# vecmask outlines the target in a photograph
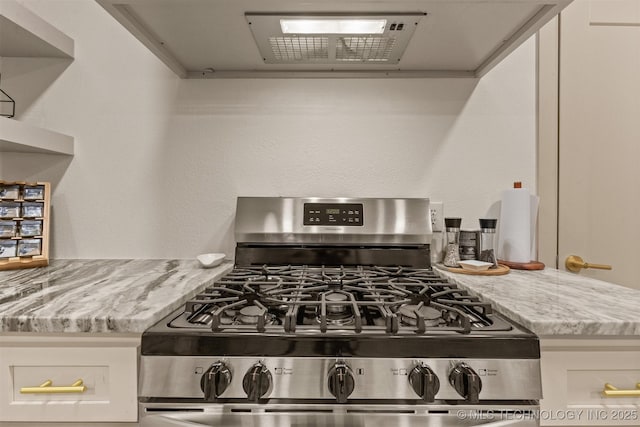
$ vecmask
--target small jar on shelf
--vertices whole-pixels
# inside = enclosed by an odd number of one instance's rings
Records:
[[[16,202],[0,202],[0,218],[4,219],[15,218],[20,217],[20,203]]]
[[[0,258],[11,258],[17,256],[17,240],[5,239],[0,239]]]
[[[0,199],[10,200],[14,200],[19,198],[19,185],[0,184]]]
[[[22,257],[27,256],[33,256],[40,255],[42,250],[42,241],[39,239],[23,239],[18,241],[18,249],[17,247],[18,256]]]
[[[20,224],[20,236],[24,237],[28,237],[41,236],[43,228],[42,227],[42,221],[38,220],[23,220]]]
[[[0,238],[11,238],[16,236],[17,229],[17,225],[16,221],[12,221],[0,220]]]
[[[43,215],[43,210],[44,208],[43,203],[37,202],[22,202],[22,217],[27,218],[41,218]]]
[[[25,185],[23,189],[23,200],[43,200],[45,192],[44,186],[38,185],[33,186],[29,185]]]

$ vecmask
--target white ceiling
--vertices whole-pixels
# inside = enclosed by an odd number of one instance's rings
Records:
[[[347,1],[329,0],[296,1],[292,0],[96,0],[181,77],[214,77],[220,75],[265,74],[283,72],[368,72],[374,70],[402,74],[460,75],[481,76],[568,4],[570,0],[354,0]],[[244,14],[249,12],[299,13],[412,13],[419,12],[427,14],[420,20],[400,62],[395,64],[268,64],[263,61]]]

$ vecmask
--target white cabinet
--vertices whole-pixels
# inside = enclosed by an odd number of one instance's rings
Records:
[[[119,337],[62,335],[50,336],[9,335],[0,337],[0,421],[45,422],[137,422],[137,372],[139,337]]]
[[[541,403],[541,426],[593,426],[614,425],[640,426],[640,396],[620,397],[606,397],[602,393],[607,383],[621,390],[636,391],[636,383],[640,383],[640,339],[622,340],[604,339],[541,339],[541,358],[543,393],[544,397]]]
[[[74,41],[38,16],[14,0],[1,0],[0,5],[0,57],[56,57],[73,59],[74,51]],[[0,151],[51,153],[58,154],[73,155],[74,149],[74,138],[70,136],[44,129],[12,119],[0,116]],[[11,94],[15,100],[17,95]]]

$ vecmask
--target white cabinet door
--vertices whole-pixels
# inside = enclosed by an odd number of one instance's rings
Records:
[[[622,426],[640,426],[640,397],[605,397],[602,392],[608,383],[622,390],[636,391],[636,384],[640,382],[640,340],[616,347],[609,339],[599,339],[586,344],[577,346],[570,344],[542,342],[541,361],[543,393],[544,398],[541,402],[541,425],[599,426],[611,425]]]
[[[640,0],[576,0],[562,12],[560,20],[559,149],[559,169],[558,260],[561,269],[568,255],[579,255],[587,262],[613,265],[613,271],[584,269],[580,274],[640,289],[637,271],[638,254],[637,243],[640,239],[640,230],[637,219],[640,208],[640,170],[638,163],[640,150]]]
[[[99,345],[60,338],[58,342],[53,341],[20,345],[7,345],[1,341],[0,354],[0,421],[103,421],[126,422],[137,421],[137,369],[138,351],[136,343],[115,344],[111,346]],[[70,388],[76,382],[76,387]]]

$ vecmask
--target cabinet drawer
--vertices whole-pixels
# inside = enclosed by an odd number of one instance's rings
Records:
[[[106,421],[121,422],[137,420],[137,348],[133,347],[35,347],[12,347],[0,348],[0,421]]]
[[[640,351],[543,351],[541,360],[543,391],[544,398],[541,402],[541,425],[567,425],[582,426],[621,425],[640,426],[640,397],[603,397],[604,386],[608,383],[622,390],[636,390],[636,383],[640,383]]]
[[[592,369],[567,369],[567,403],[569,406],[584,405],[601,405],[605,404],[626,405],[640,405],[640,397],[604,397],[602,394],[604,384],[609,383],[622,390],[632,390],[636,389],[636,383],[640,383],[640,368],[636,369],[599,369],[595,367]],[[640,424],[640,414],[637,422]]]
[[[17,365],[10,368],[13,381],[13,392],[12,396],[14,402],[36,402],[45,400],[49,402],[64,401],[92,401],[97,402],[109,400],[110,393],[109,386],[110,367],[106,365],[96,366],[31,366]],[[44,386],[39,386],[46,380],[51,383]],[[77,382],[82,382],[76,386],[71,386]]]

